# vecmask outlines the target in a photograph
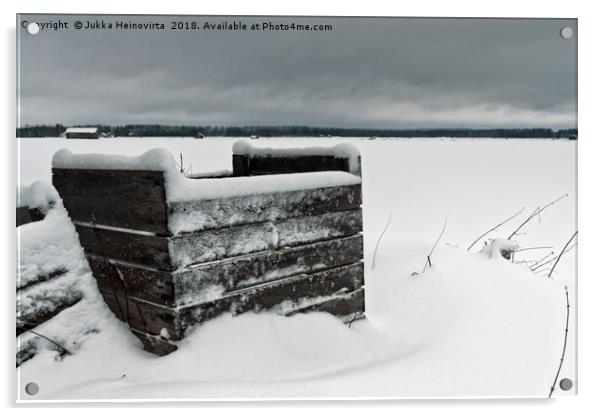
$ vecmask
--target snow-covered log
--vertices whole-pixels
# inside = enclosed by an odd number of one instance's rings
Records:
[[[202,175],[194,179],[180,174],[169,151],[153,150],[137,158],[103,155],[74,155],[67,151],[58,151],[53,160],[53,181],[75,226],[90,266],[105,301],[118,318],[127,323],[149,351],[164,355],[174,350],[189,328],[224,313],[238,314],[250,311],[271,310],[287,315],[300,311],[326,311],[347,321],[363,316],[363,253],[360,162],[359,154],[350,146],[285,150],[255,149],[237,142],[234,147],[233,176],[216,178]],[[240,171],[239,156],[247,157],[249,170]]]

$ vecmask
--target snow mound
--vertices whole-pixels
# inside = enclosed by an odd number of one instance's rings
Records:
[[[17,207],[39,208],[42,213],[46,213],[51,207],[55,205],[60,198],[55,188],[48,182],[43,180],[39,180],[28,186],[19,186],[17,189],[17,196],[16,201]]]
[[[139,156],[132,157],[94,153],[84,154],[74,154],[69,150],[64,148],[57,151],[52,158],[52,167],[66,169],[108,169],[131,170],[169,171],[176,170],[176,163],[171,153],[166,149],[159,148],[150,150]]]
[[[326,313],[310,313],[284,317],[269,313],[248,313],[235,317],[224,315],[195,329],[181,343],[179,350],[165,357],[155,357],[142,351],[139,343],[124,325],[109,314],[101,313],[98,304],[87,302],[78,309],[87,316],[98,314],[94,321],[99,334],[83,344],[75,355],[56,360],[57,352],[36,356],[21,367],[21,378],[36,379],[41,388],[40,398],[172,398],[363,397],[405,397],[429,395],[547,396],[558,360],[563,336],[565,306],[563,287],[551,279],[543,279],[506,260],[467,253],[460,249],[442,248],[436,256],[437,267],[418,277],[413,277],[399,266],[399,248],[409,254],[414,248],[397,244],[382,248],[379,266],[375,271],[366,268],[367,319],[355,322],[349,327]]]
[[[490,258],[498,257],[502,257],[508,260],[510,259],[512,254],[519,248],[518,243],[507,239],[496,238],[498,239],[491,239],[487,242],[485,244],[483,248],[480,252]]]

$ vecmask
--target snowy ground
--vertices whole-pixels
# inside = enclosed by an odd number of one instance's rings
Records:
[[[570,195],[533,220],[516,239],[521,247],[552,246],[557,254],[576,228],[576,142],[552,140],[484,140],[420,139],[380,140],[307,138],[254,140],[252,145],[269,147],[329,145],[352,141],[362,153],[367,319],[353,323],[350,329],[326,314],[310,314],[284,318],[266,314],[247,314],[234,318],[225,316],[200,327],[177,352],[161,359],[141,351],[137,340],[103,305],[89,273],[82,273],[81,282],[87,293],[86,299],[38,329],[64,336],[67,343],[77,333],[87,333],[75,355],[56,360],[56,352],[46,351],[23,365],[19,371],[20,393],[27,382],[34,381],[41,387],[34,399],[209,398],[401,397],[448,396],[547,396],[561,354],[565,314],[564,285],[568,285],[572,306],[568,350],[560,377],[576,380],[575,331],[575,249],[562,259],[553,280],[531,272],[526,266],[479,254],[480,242],[469,254],[465,249],[480,234],[525,206],[525,212],[490,237],[506,237],[534,209],[566,193]],[[55,151],[66,146],[73,152],[115,153],[135,156],[155,147],[167,148],[195,172],[230,169],[233,138],[191,139],[113,139],[94,140],[20,139],[20,184],[28,184],[39,179],[50,180],[50,161]],[[426,255],[447,218],[447,229],[433,257],[434,267],[421,274]],[[376,268],[371,269],[373,249],[390,212],[393,217],[376,256]],[[552,249],[519,252],[514,261],[538,259]],[[99,332],[89,332],[91,323]]]

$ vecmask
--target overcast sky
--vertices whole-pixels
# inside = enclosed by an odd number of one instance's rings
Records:
[[[566,41],[558,34],[563,26],[577,27],[574,20],[489,20],[455,19],[343,18],[174,17],[42,16],[22,15],[23,20],[42,22],[69,22],[70,30],[43,30],[34,36],[18,28],[20,125],[42,123],[84,124],[93,123],[119,124],[134,123],[240,125],[297,125],[394,128],[435,127],[576,127],[576,36]],[[243,21],[249,26],[256,22],[330,24],[334,30],[326,32],[170,30],[170,21],[194,21],[198,24]],[[97,20],[106,21],[163,22],[166,30],[73,30],[74,21]]]

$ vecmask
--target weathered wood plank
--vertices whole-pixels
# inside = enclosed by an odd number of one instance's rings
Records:
[[[70,216],[74,221],[89,222],[117,227],[134,229],[164,234],[168,234],[167,223],[167,211],[163,173],[158,171],[91,170],[79,169],[55,169],[53,171],[53,184],[58,191]]]
[[[233,171],[234,176],[298,173],[322,171],[345,171],[349,172],[349,163],[347,158],[340,158],[333,155],[302,155],[280,156],[256,155],[252,156],[246,155],[233,155]]]
[[[321,270],[357,262],[363,258],[363,239],[361,235],[354,236],[308,244],[290,248],[266,251],[200,265],[178,273],[174,274],[174,285],[177,304],[183,305],[195,296],[217,287],[221,287],[226,292],[236,290],[298,274],[317,272]]]
[[[29,212],[30,216],[32,222],[35,222],[43,220],[45,218],[45,214],[37,207],[29,208]]]
[[[238,291],[214,300],[181,308],[171,308],[147,302],[137,298],[109,291],[101,288],[101,292],[108,306],[117,317],[132,328],[142,332],[154,335],[161,335],[161,330],[165,328],[171,340],[181,340],[189,327],[212,319],[224,313],[240,314],[249,311],[267,310],[278,307],[275,312],[285,314],[295,309],[297,305],[302,305],[324,297],[330,297],[337,293],[343,294],[347,291],[353,291],[363,286],[363,264],[362,262],[313,273],[294,276]]]
[[[17,314],[16,329],[16,336],[18,336],[29,329],[33,329],[36,327],[52,318],[62,311],[74,305],[81,300],[81,296],[75,297],[67,295],[66,296],[52,299],[45,299],[45,306],[31,313],[27,313]]]
[[[181,235],[170,239],[170,250],[172,266],[177,269],[196,264],[268,250],[276,250],[290,246],[306,244],[318,241],[349,236],[362,232],[362,215],[361,210],[349,210],[286,220],[217,229]]]
[[[287,315],[288,316],[296,313],[317,312],[326,312],[346,320],[357,318],[365,312],[365,293],[363,288],[360,288],[352,292],[345,294],[317,303],[312,304],[291,310]]]
[[[161,330],[166,329],[171,340],[181,340],[181,335],[178,310],[152,303],[134,297],[126,296],[122,293],[113,292],[104,288],[100,288],[102,296],[110,310],[115,314],[117,318],[126,323],[132,328],[142,332],[154,335],[161,335]]]
[[[331,187],[251,195],[237,197],[191,201],[181,201],[169,202],[169,212],[170,220],[186,221],[186,216],[194,216],[195,222],[201,224],[196,230],[186,230],[191,232],[256,223],[317,215],[324,213],[359,209],[362,203],[361,184]]]
[[[36,275],[34,279],[30,280],[23,284],[19,279],[17,279],[16,290],[24,290],[37,284],[59,277],[63,275],[68,271],[64,268],[60,267],[48,273],[40,274]]]
[[[79,196],[96,199],[111,196],[120,196],[125,199],[134,199],[138,201],[165,203],[164,177],[162,171],[122,170],[87,169],[59,169],[53,168],[53,184],[62,196],[66,195]]]
[[[252,310],[256,311],[267,310],[277,307],[275,312],[282,313],[294,308],[296,304],[302,304],[306,302],[312,302],[312,299],[332,296],[337,293],[353,291],[363,286],[363,263],[360,262],[315,273],[297,276],[262,286],[253,288],[246,293],[241,294],[236,304],[235,313],[242,313]]]
[[[169,242],[168,238],[154,235],[148,235],[90,227],[76,224],[76,229],[82,246],[86,252],[100,256],[156,268],[164,270],[171,270],[172,266],[170,261],[169,250]]]
[[[155,354],[160,356],[164,356],[169,354],[177,349],[177,345],[173,342],[154,335],[144,333],[134,329],[131,329],[132,333],[142,342],[144,350]]]
[[[89,254],[87,258],[96,280],[101,289],[107,291],[116,291],[126,295],[143,299],[166,306],[183,306],[205,296],[219,287],[224,293],[298,274],[315,272],[325,269],[357,262],[363,258],[363,236],[357,235],[350,237],[326,241],[274,251],[266,251],[249,255],[204,264],[172,274],[168,272],[141,267],[131,264],[122,263],[95,255]]]
[[[32,222],[32,219],[30,215],[29,207],[27,206],[23,206],[21,207],[17,207],[16,210],[16,227]]]
[[[128,195],[116,194],[102,198],[91,198],[79,196],[61,195],[64,205],[73,221],[86,222],[96,222],[97,224],[163,234],[169,234],[167,223],[167,209],[165,204],[137,201]]]
[[[232,158],[233,172],[233,177],[245,176],[249,176],[249,158],[245,155],[241,155],[233,154]]]
[[[91,254],[87,254],[86,257],[95,278],[100,289],[111,292],[114,291],[131,296],[140,298],[163,305],[170,306],[175,306],[174,288],[172,275],[170,272],[141,267],[131,264],[126,264]]]
[[[179,309],[181,325],[183,331],[194,325],[210,320],[223,313],[228,312],[236,315],[245,312],[267,310],[278,307],[276,312],[284,314],[293,309],[297,303],[303,303],[312,298],[331,296],[337,292],[352,291],[363,286],[363,263],[348,265],[310,274],[299,275],[238,291],[212,302],[208,302]]]

